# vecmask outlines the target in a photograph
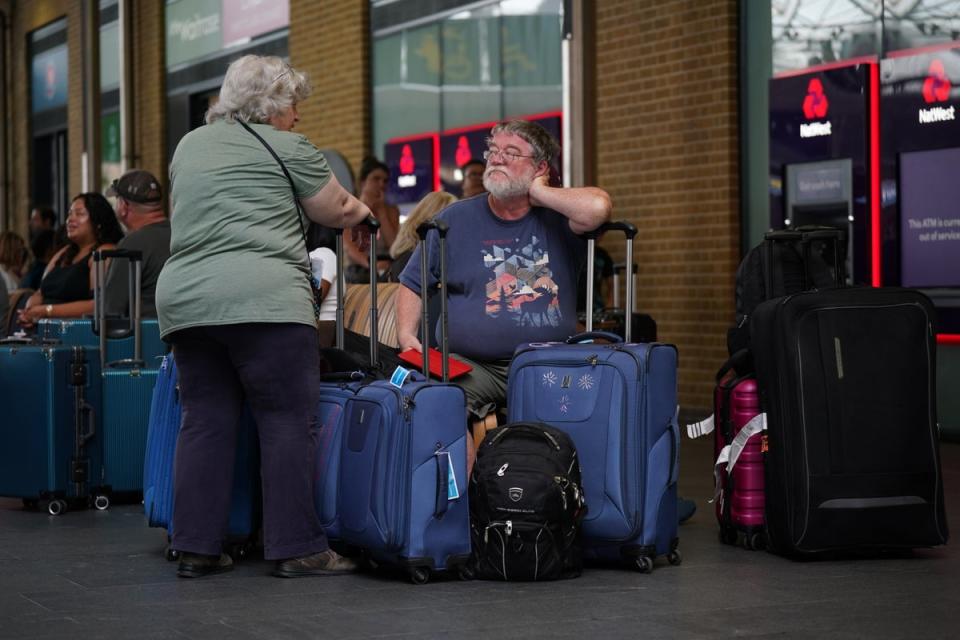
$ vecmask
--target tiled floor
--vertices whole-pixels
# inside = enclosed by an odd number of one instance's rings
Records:
[[[709,442],[684,442],[681,493],[697,499],[699,511],[680,531],[684,564],[675,568],[660,560],[651,576],[615,569],[589,569],[577,580],[537,584],[506,584],[438,579],[420,587],[382,574],[288,580],[269,577],[270,565],[262,560],[245,560],[230,574],[202,580],[176,579],[173,564],[163,559],[164,534],[147,528],[138,506],[116,506],[105,512],[70,512],[57,518],[21,509],[19,501],[0,500],[0,638],[92,638],[181,639],[432,637],[469,638],[708,638],[733,637],[864,638],[960,638],[960,556],[955,545],[893,558],[794,563],[768,554],[719,545],[715,521],[705,501],[712,491]],[[942,449],[948,510],[953,531],[960,529],[960,444],[945,444]]]

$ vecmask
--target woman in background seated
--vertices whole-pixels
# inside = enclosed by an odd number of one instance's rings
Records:
[[[432,219],[449,205],[457,201],[456,197],[444,191],[436,191],[427,195],[421,200],[402,224],[395,240],[390,248],[390,256],[393,260],[389,269],[387,278],[388,282],[399,282],[399,276],[406,265],[419,239],[415,229],[421,224]]]
[[[26,246],[22,237],[13,231],[3,231],[0,235],[0,277],[3,281],[8,292],[12,292],[17,289],[25,262]]]
[[[368,207],[381,225],[376,241],[378,261],[378,275],[388,267],[388,250],[395,240],[400,226],[398,207],[386,202],[386,193],[389,177],[389,167],[374,156],[367,156],[361,163],[357,188],[359,200]],[[369,283],[369,254],[357,246],[350,234],[344,234],[347,267],[344,272],[348,283]]]
[[[50,229],[43,229],[32,235],[30,243],[30,251],[34,259],[25,270],[19,287],[34,290],[39,289],[45,271],[52,258],[63,246],[57,240],[57,233]]]
[[[94,287],[93,252],[98,249],[112,249],[123,236],[122,230],[108,201],[99,193],[82,193],[73,200],[69,210],[66,224],[68,244],[53,256],[45,272],[39,289],[29,299],[25,308],[19,312],[19,323],[22,328],[32,328],[41,318],[78,317],[93,313],[92,291]]]

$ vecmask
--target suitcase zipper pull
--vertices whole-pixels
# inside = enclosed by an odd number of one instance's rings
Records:
[[[412,400],[409,396],[404,396],[402,404],[403,413],[405,420],[409,421],[411,417],[411,413],[413,404],[414,404]]]
[[[505,532],[508,537],[512,535],[513,526],[511,520],[507,520],[505,524]]]

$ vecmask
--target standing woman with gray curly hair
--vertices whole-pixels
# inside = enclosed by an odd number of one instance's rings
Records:
[[[207,124],[185,135],[178,145],[171,163],[171,256],[160,275],[155,296],[162,338],[172,343],[179,372],[183,420],[176,448],[172,548],[181,552],[178,576],[197,577],[229,570],[233,561],[220,549],[229,513],[238,422],[245,399],[257,423],[261,448],[265,558],[278,561],[274,574],[285,577],[339,573],[355,569],[355,564],[330,550],[313,505],[314,442],[311,427],[319,394],[320,370],[317,322],[299,204],[309,220],[331,227],[352,227],[370,215],[369,209],[339,185],[322,154],[304,136],[291,132],[299,119],[298,104],[311,93],[307,77],[278,58],[247,55],[230,64],[216,105],[205,115]]]

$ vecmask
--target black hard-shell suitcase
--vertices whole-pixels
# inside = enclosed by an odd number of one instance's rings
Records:
[[[904,289],[843,288],[801,293],[763,302],[751,316],[750,327],[763,407],[767,414],[768,446],[765,469],[767,530],[771,550],[788,556],[835,550],[906,548],[945,544],[948,534],[944,506],[935,401],[935,312],[928,298],[918,292]]]

